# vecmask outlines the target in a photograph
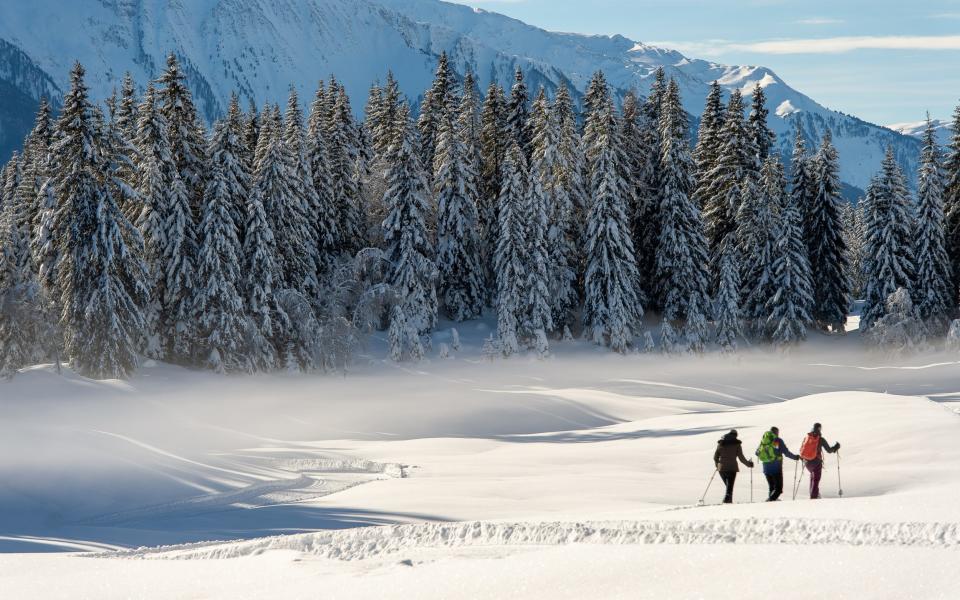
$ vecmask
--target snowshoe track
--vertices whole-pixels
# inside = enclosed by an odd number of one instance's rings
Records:
[[[270,537],[238,542],[212,542],[114,552],[98,555],[132,559],[222,559],[256,555],[273,550],[292,550],[323,558],[352,561],[379,557],[417,548],[447,548],[497,546],[558,546],[572,544],[638,545],[643,544],[781,544],[804,545],[901,546],[950,549],[960,548],[960,523],[873,523],[842,520],[786,519],[733,519],[721,521],[643,521],[508,523],[478,522],[410,524]]]

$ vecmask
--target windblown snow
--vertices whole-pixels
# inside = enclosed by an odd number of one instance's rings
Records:
[[[956,356],[934,353],[895,363],[861,351],[853,333],[848,344],[814,338],[797,354],[777,357],[747,350],[739,359],[609,355],[581,342],[564,344],[550,360],[483,360],[479,348],[488,331],[482,321],[460,334],[464,347],[451,358],[393,367],[381,360],[383,340],[374,341],[364,362],[346,377],[282,377],[222,378],[163,365],[148,367],[129,383],[94,382],[39,366],[0,388],[0,588],[12,598],[208,598],[315,597],[356,598],[645,598],[667,593],[679,598],[763,597],[779,589],[785,598],[818,596],[821,586],[836,597],[952,598],[960,581],[955,568],[960,536],[960,414],[960,364]],[[827,455],[821,501],[807,501],[805,476],[793,501],[794,464],[787,460],[785,501],[764,504],[765,480],[755,471],[740,470],[734,505],[720,506],[720,481],[713,481],[703,507],[696,505],[712,474],[711,456],[718,436],[736,427],[749,455],[768,427],[776,424],[794,452],[813,421],[823,422],[825,438],[842,443],[841,456]],[[817,573],[810,595],[800,571]]]

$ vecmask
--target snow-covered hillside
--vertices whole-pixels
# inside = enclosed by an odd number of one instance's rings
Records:
[[[926,126],[926,121],[910,122],[898,123],[887,125],[888,128],[901,134],[921,139],[924,133]],[[935,128],[938,143],[942,146],[947,146],[952,140],[953,133],[952,122],[948,120],[940,119],[934,119],[933,124]]]
[[[0,3],[0,52],[6,47],[28,58],[13,69],[0,69],[0,83],[13,87],[24,98],[36,100],[41,93],[57,95],[65,84],[72,61],[79,59],[86,65],[94,93],[104,98],[117,86],[120,75],[129,69],[140,82],[157,75],[166,53],[174,49],[182,58],[201,110],[208,119],[221,115],[231,90],[256,103],[283,100],[290,84],[309,95],[319,79],[335,73],[345,84],[358,110],[362,107],[369,85],[393,68],[405,93],[415,101],[429,84],[439,52],[446,50],[460,74],[470,68],[485,86],[492,78],[508,86],[518,65],[528,73],[531,85],[552,87],[565,81],[581,92],[593,72],[601,68],[620,93],[634,87],[646,93],[654,70],[661,66],[680,81],[686,109],[693,115],[700,114],[709,82],[717,78],[728,91],[738,87],[748,93],[756,82],[765,87],[781,151],[789,151],[793,127],[800,125],[811,140],[831,129],[842,159],[841,176],[850,185],[863,187],[880,163],[885,147],[892,144],[907,173],[915,172],[918,150],[917,140],[828,109],[794,89],[765,67],[719,65],[615,36],[588,36],[548,32],[503,16],[435,0],[193,0],[184,3],[164,0],[36,0]],[[24,133],[25,108],[22,102],[0,107],[0,152],[6,155]]]

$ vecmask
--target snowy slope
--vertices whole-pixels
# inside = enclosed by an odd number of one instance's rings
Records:
[[[917,121],[915,122],[909,122],[890,124],[886,127],[901,134],[921,139],[926,129],[926,121]],[[934,119],[933,122],[935,129],[938,143],[945,148],[952,140],[953,133],[952,122],[948,120],[940,119]]]
[[[208,119],[220,115],[232,89],[256,103],[282,100],[291,84],[304,94],[311,94],[318,79],[333,73],[342,79],[360,110],[370,84],[393,68],[406,95],[416,100],[430,82],[438,53],[448,50],[458,71],[474,70],[483,86],[493,79],[509,86],[515,66],[527,70],[533,87],[568,82],[581,92],[593,72],[602,68],[620,93],[632,87],[646,93],[652,72],[661,65],[680,81],[687,110],[699,115],[709,82],[718,78],[726,89],[750,90],[757,81],[766,88],[781,150],[789,150],[792,128],[799,123],[810,139],[818,139],[827,128],[833,129],[842,158],[841,173],[845,182],[862,188],[879,164],[886,145],[892,144],[908,172],[915,171],[917,144],[914,139],[828,109],[787,85],[769,68],[749,66],[727,66],[685,57],[677,52],[636,43],[621,36],[588,36],[548,32],[494,13],[433,0],[80,0],[67,4],[57,0],[0,3],[0,39],[30,58],[31,77],[0,72],[0,81],[9,82],[30,99],[63,90],[72,61],[79,58],[88,68],[94,93],[102,98],[109,94],[124,71],[131,70],[140,82],[159,74],[166,53],[173,49],[184,59],[201,110]],[[0,118],[0,152],[7,153],[21,132],[15,127],[4,131]],[[23,107],[1,108],[23,121]],[[36,81],[49,77],[59,88],[48,82],[38,88]]]

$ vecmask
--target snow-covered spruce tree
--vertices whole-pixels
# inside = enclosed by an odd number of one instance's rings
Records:
[[[306,141],[306,156],[312,177],[312,188],[316,196],[316,204],[307,218],[313,223],[313,235],[316,245],[316,257],[317,279],[321,284],[332,272],[341,255],[344,245],[340,225],[337,219],[339,215],[335,195],[335,186],[332,178],[323,121],[325,106],[324,90],[322,82],[311,105]]]
[[[344,88],[333,79],[328,86],[327,100],[331,107],[324,126],[326,134],[327,149],[340,229],[343,246],[341,250],[349,254],[353,254],[366,245],[363,212],[361,205],[361,191],[358,176],[358,165],[360,153],[358,131],[350,107],[349,99]]]
[[[398,143],[402,135],[404,124],[400,118],[402,101],[398,84],[391,71],[388,71],[379,107],[377,113],[367,116],[367,121],[376,158],[384,159],[390,147]]]
[[[720,274],[718,288],[713,310],[715,318],[717,342],[722,353],[731,353],[737,351],[737,339],[743,336],[740,307],[740,291],[741,285],[739,273],[742,267],[738,264],[738,253],[735,244],[729,243],[724,248],[720,263]]]
[[[572,167],[567,156],[561,153],[561,129],[558,115],[547,102],[545,94],[542,89],[534,104],[531,119],[533,133],[531,183],[538,186],[535,191],[542,194],[545,205],[547,225],[545,242],[547,255],[548,298],[553,331],[559,331],[572,323],[574,309],[577,302],[575,288],[577,251],[575,244],[573,221],[575,208],[567,176]],[[538,202],[531,197],[531,203]]]
[[[825,331],[829,328],[835,333],[843,333],[849,304],[849,284],[846,251],[843,240],[841,207],[843,202],[838,172],[839,159],[828,130],[818,151],[812,160],[811,171],[812,194],[806,216],[805,230],[808,236],[811,277],[814,284],[814,299],[811,316],[819,328]]]
[[[774,262],[776,257],[778,236],[776,220],[785,195],[785,180],[782,166],[777,158],[771,157],[765,161],[762,169],[760,185],[755,188],[746,180],[742,186],[743,194],[739,211],[737,237],[739,249],[741,276],[741,306],[746,334],[767,342],[772,332],[768,328],[768,304],[777,291],[774,282]]]
[[[293,245],[307,254],[298,261],[298,266],[304,269],[302,284],[298,287],[288,286],[304,295],[307,300],[314,304],[318,303],[319,291],[318,273],[322,272],[317,263],[323,262],[318,252],[318,244],[316,223],[318,213],[323,207],[315,182],[311,164],[307,154],[307,144],[302,114],[295,89],[291,88],[285,115],[282,145],[289,168],[288,174],[292,196],[287,202],[289,223],[282,229],[275,228],[275,234],[280,235],[285,244],[290,243],[289,236],[297,236]],[[290,264],[285,252],[280,252],[286,266]]]
[[[32,245],[40,221],[44,198],[41,191],[50,177],[50,164],[52,159],[50,152],[54,135],[54,124],[50,105],[46,98],[41,98],[39,107],[35,119],[33,128],[24,143],[24,154],[28,159],[30,164],[25,168],[25,172],[32,173],[34,179],[23,181],[18,189],[18,195],[21,202],[27,202],[29,235]],[[40,266],[34,260],[34,271]]]
[[[245,325],[244,305],[238,289],[240,282],[239,259],[241,250],[233,214],[236,181],[230,181],[228,173],[235,167],[236,157],[228,150],[218,145],[232,136],[227,122],[220,122],[215,126],[214,137],[210,150],[211,159],[208,180],[205,187],[204,210],[199,229],[200,239],[196,269],[197,273],[197,289],[194,296],[199,350],[198,354],[206,366],[219,373],[250,371],[250,366],[244,349]]]
[[[704,201],[704,214],[714,276],[718,284],[719,263],[724,248],[731,240],[736,231],[736,219],[742,192],[741,186],[745,178],[755,182],[758,176],[759,165],[756,158],[757,152],[750,132],[745,124],[743,102],[739,90],[733,90],[726,112],[726,118],[720,132],[722,143],[715,167],[706,174],[710,186],[703,191]]]
[[[110,101],[110,120],[104,120],[101,113],[95,109],[95,115],[100,130],[98,135],[101,145],[101,155],[104,162],[104,182],[117,207],[123,214],[125,207],[134,207],[140,204],[138,196],[134,188],[135,169],[134,158],[136,151],[133,141],[127,138],[117,124],[116,117],[116,103]],[[142,239],[129,239],[125,241],[132,247],[142,246]],[[124,213],[126,224],[133,224]]]
[[[58,199],[55,188],[55,168],[60,162],[50,151],[46,165],[46,175],[37,198],[30,243],[30,249],[42,296],[41,303],[41,321],[45,326],[41,339],[47,358],[54,362],[59,373],[63,351],[62,330],[60,326],[60,316],[62,312],[62,295],[58,285],[57,273],[61,260],[64,247],[61,242],[65,225],[63,211],[56,210]]]
[[[140,207],[134,223],[142,235],[144,252],[143,258],[147,272],[147,283],[149,298],[143,309],[145,328],[144,354],[149,358],[158,359],[164,358],[164,350],[168,345],[161,327],[161,315],[163,311],[166,283],[167,216],[170,210],[171,196],[175,189],[182,193],[182,183],[174,183],[173,178],[180,180],[170,152],[165,119],[157,109],[155,89],[151,83],[147,88],[142,104],[137,111],[139,116],[135,141],[137,148],[137,179],[135,183]]]
[[[229,211],[234,223],[238,242],[242,246],[246,216],[246,203],[251,183],[251,165],[245,162],[244,119],[237,95],[233,94],[222,127],[215,130],[207,152],[211,162],[219,161],[223,166],[225,179],[229,190],[230,204]],[[220,157],[214,157],[211,152],[220,152]]]
[[[793,203],[800,210],[803,222],[804,236],[804,243],[809,254],[814,244],[813,233],[809,228],[812,223],[810,215],[816,190],[813,169],[813,157],[808,153],[801,126],[797,126],[794,145],[791,157],[790,176],[790,188],[789,192]]]
[[[525,157],[519,145],[513,141],[502,166],[503,177],[500,196],[498,200],[498,235],[494,267],[496,286],[497,331],[500,350],[505,357],[519,352],[519,338],[524,305],[524,288],[528,261],[525,237],[524,210],[529,192],[529,174]]]
[[[753,90],[752,97],[751,109],[748,119],[747,126],[757,153],[758,162],[763,163],[770,155],[776,140],[776,135],[769,127],[767,122],[769,114],[766,104],[766,98],[764,90],[758,81]]]
[[[23,176],[23,160],[19,152],[14,151],[9,162],[4,166],[0,180],[0,211],[9,203],[17,203],[17,191],[21,184]]]
[[[464,79],[460,100],[456,114],[456,129],[464,146],[465,160],[470,170],[470,174],[477,198],[475,202],[479,203],[481,179],[482,159],[480,142],[482,127],[480,112],[481,106],[481,100],[473,73],[467,72]]]
[[[704,206],[709,195],[710,181],[709,175],[716,166],[722,145],[721,130],[726,118],[725,108],[722,101],[722,90],[718,82],[714,81],[711,85],[701,117],[698,131],[697,142],[693,155],[696,164],[697,180],[697,187],[695,196],[700,206]]]
[[[960,284],[960,104],[955,109],[953,116],[952,129],[953,133],[944,166],[945,176],[944,201],[946,248],[951,261],[952,279],[953,284],[951,288],[951,309],[955,311],[959,299],[957,291]]]
[[[167,59],[167,68],[158,80],[160,96],[162,100],[160,110],[167,123],[170,150],[190,200],[192,218],[189,227],[192,231],[199,216],[203,193],[206,142],[204,132],[190,92],[175,54],[171,53]],[[196,236],[191,232],[191,238]]]
[[[888,297],[900,288],[911,290],[915,271],[913,248],[913,209],[903,174],[895,160],[892,149],[888,147],[880,172],[869,184],[864,202],[866,236],[865,253],[866,290],[860,323],[861,330],[866,331],[885,314]]]
[[[654,75],[654,79],[643,106],[643,112],[645,116],[644,130],[646,134],[645,145],[650,157],[647,174],[647,189],[656,190],[660,188],[660,160],[662,156],[662,141],[660,137],[660,128],[663,104],[668,88],[665,72],[662,67],[658,67]]]
[[[605,108],[611,100],[610,91],[603,71],[597,71],[593,76],[584,96],[583,126],[582,145],[584,156],[584,177],[587,182],[592,182],[592,174],[596,160],[597,140],[602,134],[606,125],[603,120]]]
[[[573,326],[573,311],[578,304],[580,291],[577,281],[581,281],[584,267],[582,257],[579,249],[584,238],[584,226],[589,203],[586,186],[584,179],[585,160],[573,101],[566,86],[561,85],[557,91],[552,108],[552,112],[558,128],[557,154],[558,158],[558,176],[561,184],[569,197],[571,213],[566,217],[558,212],[551,219],[551,224],[561,224],[565,219],[569,219],[565,228],[554,230],[554,237],[550,239],[551,251],[561,252],[569,257],[573,277],[571,303],[567,310],[557,304],[556,309],[565,312],[566,318],[555,312],[554,322],[558,330],[562,330],[562,325]],[[559,212],[564,206],[560,203],[556,203],[553,208]],[[560,235],[565,233],[566,241],[560,242]],[[552,248],[554,243],[562,244],[562,247]],[[554,298],[563,298],[559,293]]]
[[[506,147],[509,136],[506,118],[506,100],[502,89],[494,83],[490,83],[482,108],[480,141],[481,165],[479,188],[478,217],[482,265],[487,289],[491,291],[496,290],[496,277],[494,269],[495,255],[499,237],[498,229],[499,219],[497,207],[502,185],[502,166],[505,159]],[[492,305],[496,295],[490,292],[486,299],[488,305]]]
[[[660,113],[659,134],[661,152],[659,168],[661,185],[660,190],[660,222],[659,241],[656,256],[656,280],[662,308],[663,325],[661,342],[666,352],[702,351],[707,339],[705,311],[709,309],[708,293],[709,285],[707,246],[701,214],[693,195],[695,167],[687,139],[687,116],[680,103],[678,88],[675,83],[668,87]]]
[[[29,242],[28,210],[31,206],[29,202],[23,202],[15,192],[9,189],[13,186],[17,159],[16,154],[5,170],[10,177],[10,186],[4,185],[0,213],[0,378],[10,378],[21,368],[44,358],[44,345],[42,337],[45,333],[43,303],[39,283],[33,270]]]
[[[456,83],[454,75],[449,65],[447,54],[444,50],[440,56],[432,85],[425,93],[420,106],[420,111],[417,123],[421,150],[421,162],[428,170],[428,181],[432,181],[436,168],[434,164],[434,156],[437,150],[438,140],[443,121],[450,112],[454,110],[458,102],[455,89]]]
[[[434,192],[437,204],[437,286],[441,306],[446,314],[456,322],[479,317],[484,303],[483,277],[480,264],[479,241],[477,235],[477,204],[476,175],[468,159],[465,142],[454,110],[445,110],[440,116],[435,157]]]
[[[243,135],[244,149],[243,162],[247,169],[248,173],[252,172],[252,165],[254,164],[255,154],[258,143],[260,128],[260,117],[257,108],[251,100],[248,109],[244,116]]]
[[[371,125],[371,138],[373,138],[373,124],[379,120],[384,108],[383,97],[383,89],[380,85],[377,79],[371,86],[368,92],[368,97],[364,109],[364,122]]]
[[[946,331],[954,300],[954,286],[949,257],[946,250],[943,197],[943,176],[935,129],[928,116],[918,182],[918,198],[914,236],[915,279],[913,294],[919,316],[933,333],[941,335]]]
[[[188,193],[171,150],[166,119],[158,106],[158,94],[150,85],[140,106],[137,139],[137,191],[141,208],[135,223],[142,235],[149,299],[144,309],[146,341],[144,351],[148,357],[165,359],[183,363],[191,361],[195,337],[193,329],[192,297],[194,280],[193,263],[196,250]]]
[[[529,122],[529,93],[522,72],[518,66],[515,72],[515,82],[512,87],[507,107],[507,114],[506,118],[508,131],[513,140],[518,144],[529,158],[530,152],[531,132]]]
[[[848,276],[851,287],[851,293],[854,298],[862,298],[866,287],[864,269],[864,238],[865,234],[862,215],[862,198],[856,205],[845,203],[842,208],[843,235],[844,243],[847,249],[848,269]]]
[[[775,295],[768,300],[767,310],[769,314],[767,321],[772,341],[777,346],[782,348],[799,343],[805,339],[807,326],[811,322],[810,309],[813,299],[809,260],[803,234],[802,212],[796,197],[784,196],[783,205],[779,213],[776,248],[773,269]]]
[[[38,217],[40,192],[49,175],[49,154],[53,136],[50,108],[46,100],[42,99],[36,116],[33,128],[24,141],[21,162],[21,177],[16,190],[16,197],[21,206],[20,219],[29,243],[32,237]]]
[[[254,186],[248,199],[243,247],[243,276],[241,288],[248,317],[244,346],[251,369],[258,371],[271,371],[278,367],[279,358],[278,349],[285,349],[284,333],[287,327],[287,317],[278,308],[275,292],[275,280],[279,267],[276,252],[276,243],[258,188]]]
[[[623,166],[624,176],[630,195],[630,203],[628,213],[631,219],[632,232],[641,284],[646,296],[654,300],[655,253],[659,235],[658,214],[659,197],[656,188],[650,185],[654,170],[654,164],[647,131],[650,126],[642,106],[633,92],[629,91],[624,98],[621,121],[621,134],[626,160]]]
[[[257,152],[259,159],[254,169],[253,186],[264,206],[276,244],[277,272],[274,283],[275,290],[295,290],[310,301],[318,297],[317,271],[311,247],[313,237],[302,192],[304,181],[296,172],[290,149],[283,139],[281,129],[283,125],[278,107],[274,107],[270,114],[264,116],[260,137],[260,146]]]
[[[77,63],[71,73],[71,88],[65,98],[58,125],[59,137],[53,150],[58,155],[55,179],[58,219],[66,235],[56,241],[62,246],[60,263],[56,271],[63,309],[62,320],[66,348],[72,366],[79,374],[99,378],[127,377],[137,367],[139,351],[137,345],[143,335],[142,306],[147,296],[145,268],[139,257],[142,249],[127,243],[142,244],[139,234],[120,212],[107,181],[109,166],[103,157],[96,119],[84,80],[84,68]]]
[[[53,216],[55,204],[53,186],[49,184],[51,173],[51,149],[53,141],[54,129],[50,106],[46,99],[41,99],[34,126],[24,143],[22,176],[16,192],[24,240],[28,245],[30,265],[39,294],[34,307],[34,316],[38,329],[34,337],[37,341],[35,362],[51,360],[58,365],[62,344],[58,324],[59,311],[54,303],[58,294],[55,290],[55,278],[48,273],[42,273],[40,268],[46,265],[40,261],[46,250],[56,251],[56,245],[50,237],[50,221]],[[48,276],[49,287],[42,284],[42,277]]]
[[[525,228],[526,259],[526,279],[523,287],[524,295],[522,304],[521,335],[529,342],[541,357],[548,353],[547,333],[554,329],[550,294],[549,255],[547,247],[548,223],[546,200],[542,183],[543,175],[539,170],[542,165],[540,161],[532,161],[528,182],[528,190],[522,210],[521,218]],[[546,102],[544,98],[544,112],[546,112]]]
[[[116,119],[118,127],[129,140],[134,140],[137,134],[139,117],[138,112],[139,101],[137,97],[136,86],[132,75],[129,71],[124,74],[121,86],[121,94],[117,109]]]
[[[437,315],[436,268],[433,259],[434,244],[430,237],[426,222],[427,213],[429,209],[429,190],[419,154],[414,126],[408,119],[402,142],[391,151],[390,166],[387,178],[389,186],[384,200],[390,211],[382,225],[384,233],[385,254],[392,267],[387,281],[392,287],[410,327],[420,336],[428,334],[435,324]],[[414,351],[416,346],[412,345],[407,350]]]
[[[587,219],[584,316],[585,336],[598,344],[604,344],[621,353],[626,352],[641,324],[643,309],[638,291],[639,277],[627,209],[627,201],[621,168],[624,158],[619,143],[619,127],[612,101],[608,100],[606,106],[594,117],[594,147],[590,150],[593,157],[591,188],[593,200]]]

